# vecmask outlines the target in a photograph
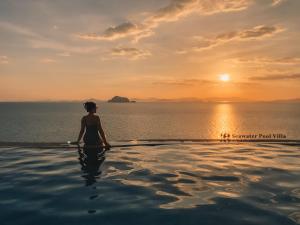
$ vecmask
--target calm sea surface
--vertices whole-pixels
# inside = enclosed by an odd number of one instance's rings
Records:
[[[300,139],[300,104],[251,103],[230,103],[226,104],[200,103],[151,103],[119,104],[99,103],[99,113],[102,119],[103,126],[110,140],[146,139],[189,138],[220,138],[220,134],[226,132],[232,135],[255,134],[283,134],[289,139]],[[81,103],[0,103],[0,141],[52,142],[54,141],[63,142],[75,140],[78,134],[81,118],[85,113]]]

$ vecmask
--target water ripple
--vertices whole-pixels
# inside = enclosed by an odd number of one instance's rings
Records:
[[[299,146],[288,146],[276,144],[226,144],[216,145],[203,143],[186,145],[182,144],[166,146],[113,149],[105,154],[91,154],[80,151],[67,149],[46,149],[4,148],[0,149],[0,216],[1,224],[37,224],[44,223],[49,224],[54,218],[57,224],[158,224],[198,224],[202,222],[206,224],[262,224],[266,225],[287,224],[296,224],[300,222],[300,179]]]

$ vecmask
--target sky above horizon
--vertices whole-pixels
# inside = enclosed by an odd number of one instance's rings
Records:
[[[121,0],[0,0],[0,101],[45,100],[78,100],[91,98],[100,99],[108,99],[115,95],[144,99],[153,98],[166,98],[173,99],[182,98],[267,100],[300,98],[299,86],[300,82],[300,19],[299,14],[300,0]],[[221,74],[229,74],[230,80],[226,82],[219,79]]]

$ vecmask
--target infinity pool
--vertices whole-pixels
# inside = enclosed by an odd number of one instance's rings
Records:
[[[265,143],[185,143],[146,147],[132,147],[114,148],[105,153],[86,152],[82,149],[72,148],[49,148],[0,147],[0,225],[20,224],[24,225],[47,224],[108,224],[165,225],[214,224],[219,225],[228,224],[232,225],[239,224],[287,225],[300,223],[300,145],[289,145]]]

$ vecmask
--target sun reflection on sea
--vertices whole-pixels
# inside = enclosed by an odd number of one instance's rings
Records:
[[[221,135],[232,134],[236,129],[236,122],[234,108],[231,103],[221,103],[216,105],[213,111],[212,120],[212,125],[211,138],[221,138]]]

